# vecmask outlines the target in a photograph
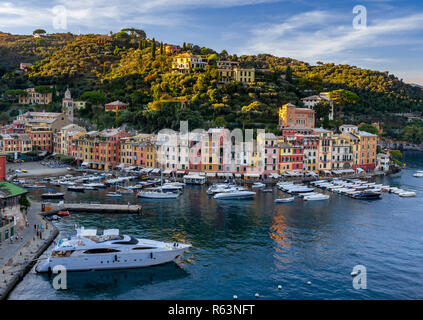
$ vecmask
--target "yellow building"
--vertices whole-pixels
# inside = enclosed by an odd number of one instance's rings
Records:
[[[228,83],[232,81],[236,81],[244,83],[255,82],[255,68],[240,68],[239,62],[233,61],[217,61],[216,63],[219,74],[219,83]]]
[[[244,68],[235,68],[234,71],[234,77],[233,75],[234,80],[240,82],[245,83],[254,82],[255,80],[255,69],[253,68],[248,68],[250,69]]]
[[[288,170],[292,170],[292,161],[291,161],[293,154],[293,149],[291,145],[283,141],[282,141],[278,144],[280,152],[279,165],[279,173],[283,173],[287,171]]]
[[[38,104],[42,105],[49,104],[52,102],[52,92],[44,93],[42,93],[36,92],[35,88],[29,88],[24,90],[27,92],[27,95],[23,95],[18,97],[19,102],[17,103],[22,104],[34,104],[32,105]]]
[[[318,152],[318,171],[327,174],[331,172],[332,166],[332,131],[320,128],[313,130],[313,133],[319,135]]]
[[[202,56],[194,55],[190,53],[183,53],[178,55],[177,55],[173,58],[172,65],[172,70],[175,72],[182,73],[186,73],[190,72],[195,68],[200,68],[204,69],[205,67],[208,63],[202,60]]]

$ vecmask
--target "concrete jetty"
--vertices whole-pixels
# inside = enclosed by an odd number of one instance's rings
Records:
[[[142,211],[142,206],[140,205],[109,204],[87,203],[65,203],[61,204],[51,204],[50,210],[41,213],[42,215],[47,216],[57,214],[58,211],[65,211],[87,213],[108,213],[106,214],[115,213],[131,213],[140,214]]]

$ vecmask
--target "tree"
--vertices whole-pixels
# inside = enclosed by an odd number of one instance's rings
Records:
[[[416,125],[412,124],[414,125],[408,125],[404,128],[403,133],[404,131],[403,136],[404,140],[417,144],[421,144],[423,141],[423,127]]]
[[[328,103],[324,102],[321,102],[319,103],[313,107],[313,108],[315,112],[315,119],[319,120],[324,119],[329,116],[330,112],[330,106]]]
[[[53,92],[53,88],[49,87],[51,86],[46,85],[43,85],[35,87],[35,92],[42,94],[52,93]]]
[[[286,80],[291,83],[292,83],[293,79],[292,72],[292,68],[288,65],[286,69],[286,74],[285,72],[286,78]]]
[[[80,99],[89,103],[93,105],[101,105],[105,103],[106,99],[103,94],[99,91],[86,91],[88,92],[84,92],[81,96]]]
[[[373,134],[378,135],[379,133],[378,129],[375,127],[369,124],[361,124],[363,125],[359,126],[359,130],[362,131],[368,132]]]
[[[219,116],[215,118],[214,123],[216,127],[226,127],[227,123],[224,117],[223,116]]]
[[[43,29],[36,29],[33,31],[33,35],[42,35],[46,34],[46,31]]]
[[[160,55],[162,56],[164,53],[163,41],[162,43],[161,41],[160,46]]]
[[[155,60],[156,56],[156,45],[155,38],[153,38],[152,41],[151,51],[152,59]]]
[[[0,113],[0,123],[4,125],[8,123],[9,123],[10,119],[9,115],[5,112],[1,112],[3,113]]]

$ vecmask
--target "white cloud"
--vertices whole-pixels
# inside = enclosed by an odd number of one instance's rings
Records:
[[[352,16],[342,16],[334,13],[318,11],[313,11],[294,16],[282,24],[263,25],[258,28],[251,30],[253,37],[243,49],[243,53],[252,54],[265,52],[280,56],[286,56],[310,61],[329,59],[344,58],[353,52],[360,54],[360,50],[368,48],[387,46],[395,46],[414,43],[416,39],[404,37],[410,32],[423,30],[423,12],[403,17],[371,21],[366,29],[354,30],[352,26]],[[367,59],[378,59],[378,57],[367,57]]]
[[[53,17],[52,12],[53,7],[60,5],[66,7],[68,22],[70,28],[80,27],[89,28],[105,28],[110,29],[117,25],[124,25],[135,24],[144,26],[149,25],[169,26],[182,25],[189,21],[190,17],[187,10],[198,8],[223,8],[271,2],[278,2],[284,0],[217,0],[211,1],[207,0],[129,0],[125,1],[109,0],[67,0],[45,1],[36,2],[32,4],[27,1],[17,1],[11,2],[0,2],[0,29],[6,31],[12,29],[44,26],[47,30],[52,24]]]

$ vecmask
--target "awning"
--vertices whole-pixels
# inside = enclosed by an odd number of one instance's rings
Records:
[[[233,174],[231,173],[225,173],[225,176],[228,177],[233,177]]]
[[[246,177],[257,178],[261,177],[260,176],[260,174],[252,173],[247,173],[243,175]]]
[[[361,168],[357,168],[356,171],[359,172],[363,172],[365,171]]]
[[[235,177],[240,178],[241,176],[242,175],[237,173],[236,172]]]
[[[180,174],[185,174],[185,170],[179,170],[175,173]]]
[[[269,176],[273,178],[279,178],[279,175],[276,173],[270,173]]]
[[[217,176],[220,177],[224,177],[227,175],[224,173],[219,172],[218,174],[217,172]]]
[[[216,175],[217,174],[213,172],[210,172],[206,173],[206,176],[211,177],[215,177]]]
[[[163,174],[168,174],[172,173],[172,170],[168,169],[166,170],[165,171],[164,169]]]
[[[325,172],[323,173],[330,174],[331,174],[331,171],[327,170],[322,170]]]
[[[82,162],[81,166],[89,166],[89,163],[87,162]]]
[[[159,173],[160,171],[160,169],[156,168],[152,170],[151,173]]]
[[[124,168],[125,166],[126,165],[122,163],[117,166],[119,168]]]
[[[150,173],[149,172],[153,171],[153,168],[148,168],[144,169],[145,174],[146,173]]]

